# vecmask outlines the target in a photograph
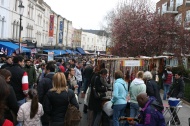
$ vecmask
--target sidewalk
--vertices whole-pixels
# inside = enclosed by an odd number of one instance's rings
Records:
[[[183,107],[179,110],[178,115],[179,118],[181,122],[181,125],[179,126],[189,126],[188,118],[190,118],[190,105],[188,105],[184,103],[182,105]],[[84,99],[80,97],[79,96],[79,101],[83,104],[78,105],[80,106],[80,111],[82,112],[82,116],[83,116],[81,121],[80,126],[87,126],[87,114],[84,114],[83,111],[83,107],[84,103],[83,105]],[[170,116],[168,112],[165,117],[166,121],[167,122]],[[163,104],[168,104],[168,101],[164,100],[163,99]],[[161,94],[161,98],[163,98],[163,94],[161,92],[160,96]],[[172,124],[171,126],[173,126]]]

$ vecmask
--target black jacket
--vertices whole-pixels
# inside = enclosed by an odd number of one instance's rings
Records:
[[[23,94],[22,85],[22,78],[24,74],[25,71],[24,70],[19,64],[14,64],[10,67],[5,68],[10,71],[12,75],[11,77],[10,84],[13,88],[16,95],[17,101],[24,99],[26,97],[24,93]]]
[[[162,105],[163,104],[160,96],[159,88],[155,80],[151,79],[152,80],[147,80],[146,83],[146,92],[148,96],[154,96],[158,102]]]
[[[8,119],[13,122],[14,122],[13,117],[11,113],[11,110],[13,112],[16,117],[17,115],[17,113],[19,108],[17,104],[17,101],[15,93],[13,89],[10,85],[8,85],[10,93],[9,94],[7,98],[6,99],[6,106],[4,114],[4,118],[7,119]]]
[[[68,97],[69,95],[70,103],[79,109],[79,106],[76,99],[74,92],[70,89],[67,91],[69,92],[63,91],[59,94],[54,91],[48,91],[44,100],[43,109],[44,107],[44,112],[50,116],[52,122],[64,122],[64,119],[68,105],[69,104]]]
[[[91,84],[91,91],[89,100],[89,104],[88,105],[89,109],[94,111],[99,112],[103,109],[101,109],[102,100],[101,98],[99,99],[95,98],[93,91],[93,87],[95,87],[97,92],[102,93],[102,94],[106,92],[106,87],[104,86],[103,85],[101,81],[100,80],[100,74],[98,73],[94,73],[93,77],[92,75]]]
[[[179,98],[183,98],[184,94],[184,86],[185,86],[184,82],[182,78],[178,78],[180,79],[175,79],[174,82],[170,88],[169,92],[168,93],[169,96],[172,97]]]
[[[43,78],[41,79],[37,87],[39,101],[42,105],[43,103],[44,97],[50,88],[51,89],[53,87],[52,83],[52,79],[54,75],[54,73],[50,73],[48,74]]]
[[[83,72],[83,77],[86,78],[91,78],[91,76],[93,72],[93,68],[90,66],[86,66]]]
[[[6,63],[2,65],[1,68],[2,69],[9,67],[11,67],[13,65],[11,64]]]

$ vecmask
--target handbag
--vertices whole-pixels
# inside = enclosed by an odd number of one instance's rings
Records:
[[[78,124],[79,124],[82,117],[81,113],[75,106],[70,103],[69,93],[67,90],[68,100],[69,104],[67,109],[66,112],[64,120],[64,126],[78,126]]]

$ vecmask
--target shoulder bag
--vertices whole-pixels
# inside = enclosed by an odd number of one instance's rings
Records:
[[[66,112],[64,120],[64,126],[78,126],[78,124],[79,124],[82,117],[81,113],[75,106],[70,103],[69,92],[70,91],[67,91],[68,99],[69,104],[67,109]]]

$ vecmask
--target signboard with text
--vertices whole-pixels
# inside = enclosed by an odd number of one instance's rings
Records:
[[[126,61],[122,61],[122,66],[143,66],[143,60],[124,60]]]
[[[54,31],[54,15],[50,15],[50,19],[49,32],[49,37],[53,37]]]

